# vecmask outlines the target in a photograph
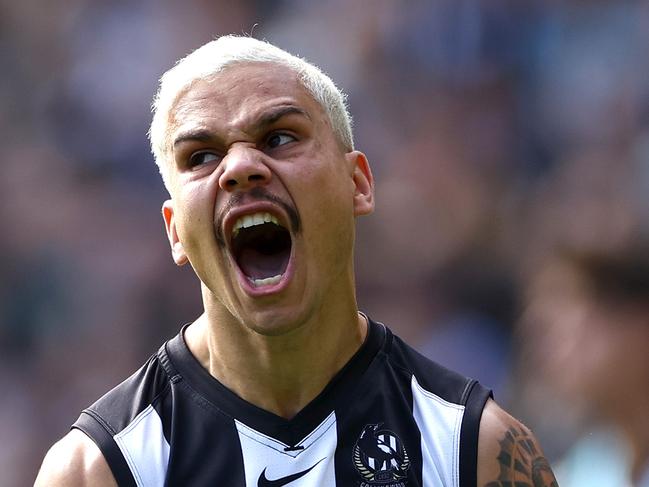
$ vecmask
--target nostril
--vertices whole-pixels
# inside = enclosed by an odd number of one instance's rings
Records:
[[[249,176],[248,180],[252,182],[253,181],[262,181],[265,179],[262,175],[258,174],[254,174]]]

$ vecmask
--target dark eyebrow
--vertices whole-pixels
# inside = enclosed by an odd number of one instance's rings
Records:
[[[296,106],[290,105],[277,107],[261,114],[252,124],[257,131],[262,131],[282,118],[288,115],[295,114],[300,115],[310,120],[311,118],[306,111]],[[175,138],[173,145],[175,147],[182,143],[189,141],[209,142],[213,140],[214,136],[210,131],[203,129],[196,129],[182,133]]]
[[[264,113],[253,123],[260,129],[263,129],[279,120],[285,116],[293,114],[297,114],[309,119],[311,118],[306,111],[296,106],[290,105],[277,107]]]
[[[185,142],[190,141],[194,141],[207,142],[213,139],[209,131],[200,129],[198,130],[191,130],[181,134],[174,140],[173,145],[175,147]]]

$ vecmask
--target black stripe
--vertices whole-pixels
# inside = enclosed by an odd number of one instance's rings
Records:
[[[100,450],[108,464],[119,487],[137,487],[135,480],[118,446],[112,436],[92,413],[86,410],[82,412],[79,418],[71,428],[77,428],[93,440]]]
[[[167,352],[167,342],[160,347],[157,353],[158,360],[161,365],[162,366],[172,382],[175,383],[182,379],[181,378],[173,364],[170,359]],[[173,339],[177,340],[183,335],[188,325],[185,325],[181,330],[179,335]]]
[[[474,381],[468,393],[461,427],[459,461],[460,466],[459,471],[460,478],[459,487],[475,487],[477,483],[478,436],[482,412],[487,400],[492,396],[492,392],[481,385],[476,381]]]
[[[410,463],[404,483],[409,486],[422,486],[422,468],[421,433],[412,415],[413,405],[413,398],[411,386],[412,373],[400,367],[394,367],[387,354],[383,352],[391,345],[399,345],[392,341],[392,336],[388,329],[382,350],[368,368],[364,376],[357,379],[355,391],[346,392],[336,412],[338,442],[335,455],[336,475],[336,486],[360,485],[363,480],[362,475],[355,465],[355,447],[362,433],[368,426],[377,425],[377,429],[387,429],[397,436],[407,453]],[[400,483],[395,479],[394,485]]]
[[[163,430],[163,434],[170,446],[172,442],[172,429],[173,407],[173,394],[161,394],[156,399],[152,405],[158,413],[161,420]],[[171,363],[167,354],[165,343],[157,352],[158,362],[160,363],[170,380],[168,387],[179,382],[182,378],[177,372]]]

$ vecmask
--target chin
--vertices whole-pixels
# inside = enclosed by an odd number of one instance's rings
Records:
[[[304,316],[305,313],[297,311],[293,312],[283,312],[275,308],[264,311],[259,311],[244,322],[245,326],[257,334],[268,337],[289,335],[299,329],[305,324],[306,320]]]

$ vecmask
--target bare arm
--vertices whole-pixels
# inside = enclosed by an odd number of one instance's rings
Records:
[[[521,423],[501,409],[493,400],[489,400],[484,410],[480,426],[478,449],[478,486],[487,487],[502,487],[514,485],[522,487],[559,487],[550,466],[543,453],[537,440],[531,431]]]
[[[99,449],[93,441],[79,430],[74,429],[50,448],[44,460],[34,485],[34,487],[118,487],[108,465]]]

